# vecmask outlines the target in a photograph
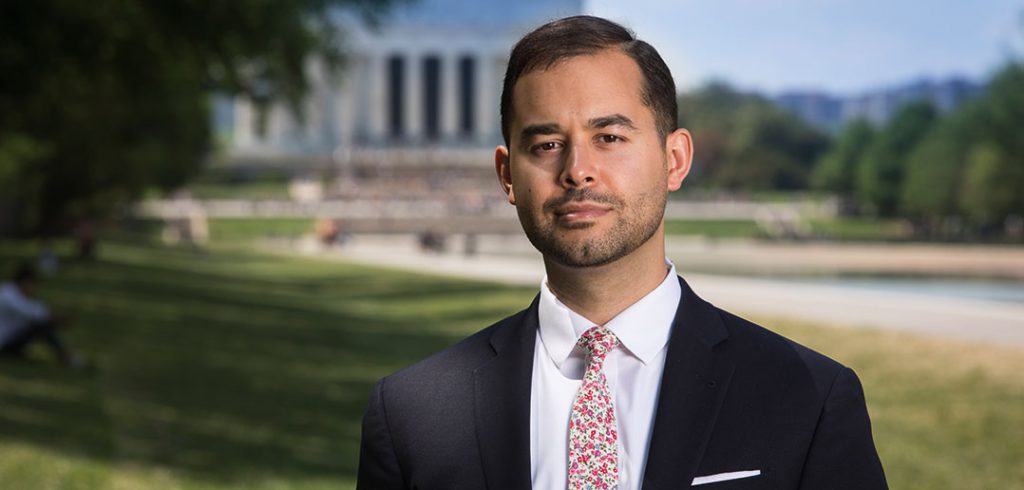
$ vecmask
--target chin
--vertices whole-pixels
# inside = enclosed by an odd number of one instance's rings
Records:
[[[543,243],[542,254],[562,266],[576,268],[595,267],[605,265],[616,261],[626,255],[631,251],[621,243],[609,242],[596,235],[590,235],[583,237],[562,237],[562,239],[552,240]]]
[[[597,225],[597,221],[575,221],[577,222],[565,223],[560,223],[559,227],[563,229],[574,230],[580,230],[592,228]]]
[[[564,267],[582,269],[582,268],[599,267],[612,263],[622,258],[626,254],[607,254],[595,255],[585,252],[581,253],[575,250],[563,250],[561,254],[554,254],[550,256],[553,261]]]

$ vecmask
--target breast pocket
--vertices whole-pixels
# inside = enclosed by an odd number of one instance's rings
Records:
[[[766,472],[759,470],[743,470],[737,471],[719,473],[700,476],[694,478],[691,487],[698,490],[753,489],[762,488],[767,488],[766,476]]]

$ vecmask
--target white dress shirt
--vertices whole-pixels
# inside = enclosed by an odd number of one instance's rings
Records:
[[[604,325],[618,337],[620,344],[605,359],[604,370],[614,402],[619,438],[619,490],[637,490],[641,486],[671,327],[679,304],[681,290],[673,264],[667,261],[668,274],[659,286]],[[580,336],[595,324],[565,306],[549,289],[546,278],[542,281],[538,311],[539,328],[534,357],[531,394],[531,467],[533,488],[539,490],[567,488],[568,431],[571,408],[586,367],[586,351],[575,345]]]

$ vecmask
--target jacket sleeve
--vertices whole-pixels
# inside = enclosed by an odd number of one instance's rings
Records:
[[[402,477],[395,450],[394,444],[388,424],[383,397],[384,384],[385,380],[381,379],[375,386],[366,412],[363,419],[357,486],[357,490],[397,490],[406,488]]]
[[[854,372],[848,368],[843,368],[836,376],[824,405],[805,463],[800,488],[808,490],[825,488],[834,489],[867,490],[888,489],[885,475],[874,444],[862,386]]]

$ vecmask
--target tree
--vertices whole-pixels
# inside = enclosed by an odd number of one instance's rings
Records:
[[[802,189],[808,186],[810,169],[828,143],[827,136],[811,128],[795,117],[783,111],[761,96],[741,93],[719,81],[680,97],[680,125],[693,130],[695,142],[694,177],[710,186],[741,190],[781,189],[786,190]]]
[[[297,107],[307,87],[304,66],[312,55],[337,68],[341,60],[337,28],[331,17],[336,10],[350,5],[367,16],[376,16],[387,3],[362,0],[310,0],[290,2],[222,0],[170,2],[42,0],[0,3],[0,115],[0,205],[6,210],[7,228],[33,234],[47,234],[66,226],[73,216],[100,214],[139,196],[146,187],[174,188],[196,173],[210,147],[208,95],[214,90],[246,95],[258,101],[285,100]]]
[[[829,140],[825,134],[812,129],[792,115],[768,104],[755,103],[747,106],[738,115],[736,133],[732,142],[732,149],[718,176],[718,182],[725,187],[735,189],[784,190],[789,191],[809,188],[811,171],[814,163],[828,146]]]
[[[913,218],[922,231],[930,232],[943,221],[956,217],[966,217],[979,228],[991,228],[1012,215],[1024,214],[1024,166],[1024,144],[1017,135],[1024,124],[1024,73],[1020,65],[1010,64],[999,71],[989,83],[984,93],[941,120],[920,142],[909,157],[902,194],[901,206],[907,216]]]
[[[1024,125],[1024,68],[1021,64],[1011,63],[998,72],[989,83],[984,94],[977,104],[977,116],[973,118],[975,129],[969,140],[964,181],[961,189],[960,204],[963,211],[979,226],[984,227],[999,224],[1012,215],[1024,216],[1024,142],[1019,132]]]
[[[996,145],[983,143],[974,146],[968,155],[961,201],[963,208],[974,223],[983,228],[995,225],[1001,225],[1004,219],[1011,214],[1020,213],[1022,209],[1021,185],[1024,184],[1024,166],[1014,162]],[[1016,187],[1005,183],[1017,183]]]
[[[692,132],[695,142],[694,163],[690,178],[695,182],[703,182],[710,186],[715,180],[715,175],[729,155],[731,140],[735,132],[737,116],[741,108],[751,100],[751,96],[738,92],[724,82],[712,82],[695,91],[679,97],[679,126],[687,128]]]
[[[845,125],[831,147],[817,163],[812,176],[812,183],[814,188],[830,192],[846,197],[851,197],[853,193],[856,167],[875,135],[875,131],[869,122],[863,119],[856,119]]]
[[[971,144],[980,128],[976,103],[972,100],[956,112],[938,121],[925,135],[911,152],[907,160],[899,207],[903,215],[914,221],[919,234],[934,236],[944,221],[959,214],[958,196],[963,178],[963,167]]]
[[[899,210],[899,202],[907,158],[921,139],[929,129],[937,117],[935,109],[928,102],[913,102],[900,109],[886,126],[879,133],[865,151],[857,166],[855,192],[858,202],[870,212],[879,216],[888,217],[895,216]]]

